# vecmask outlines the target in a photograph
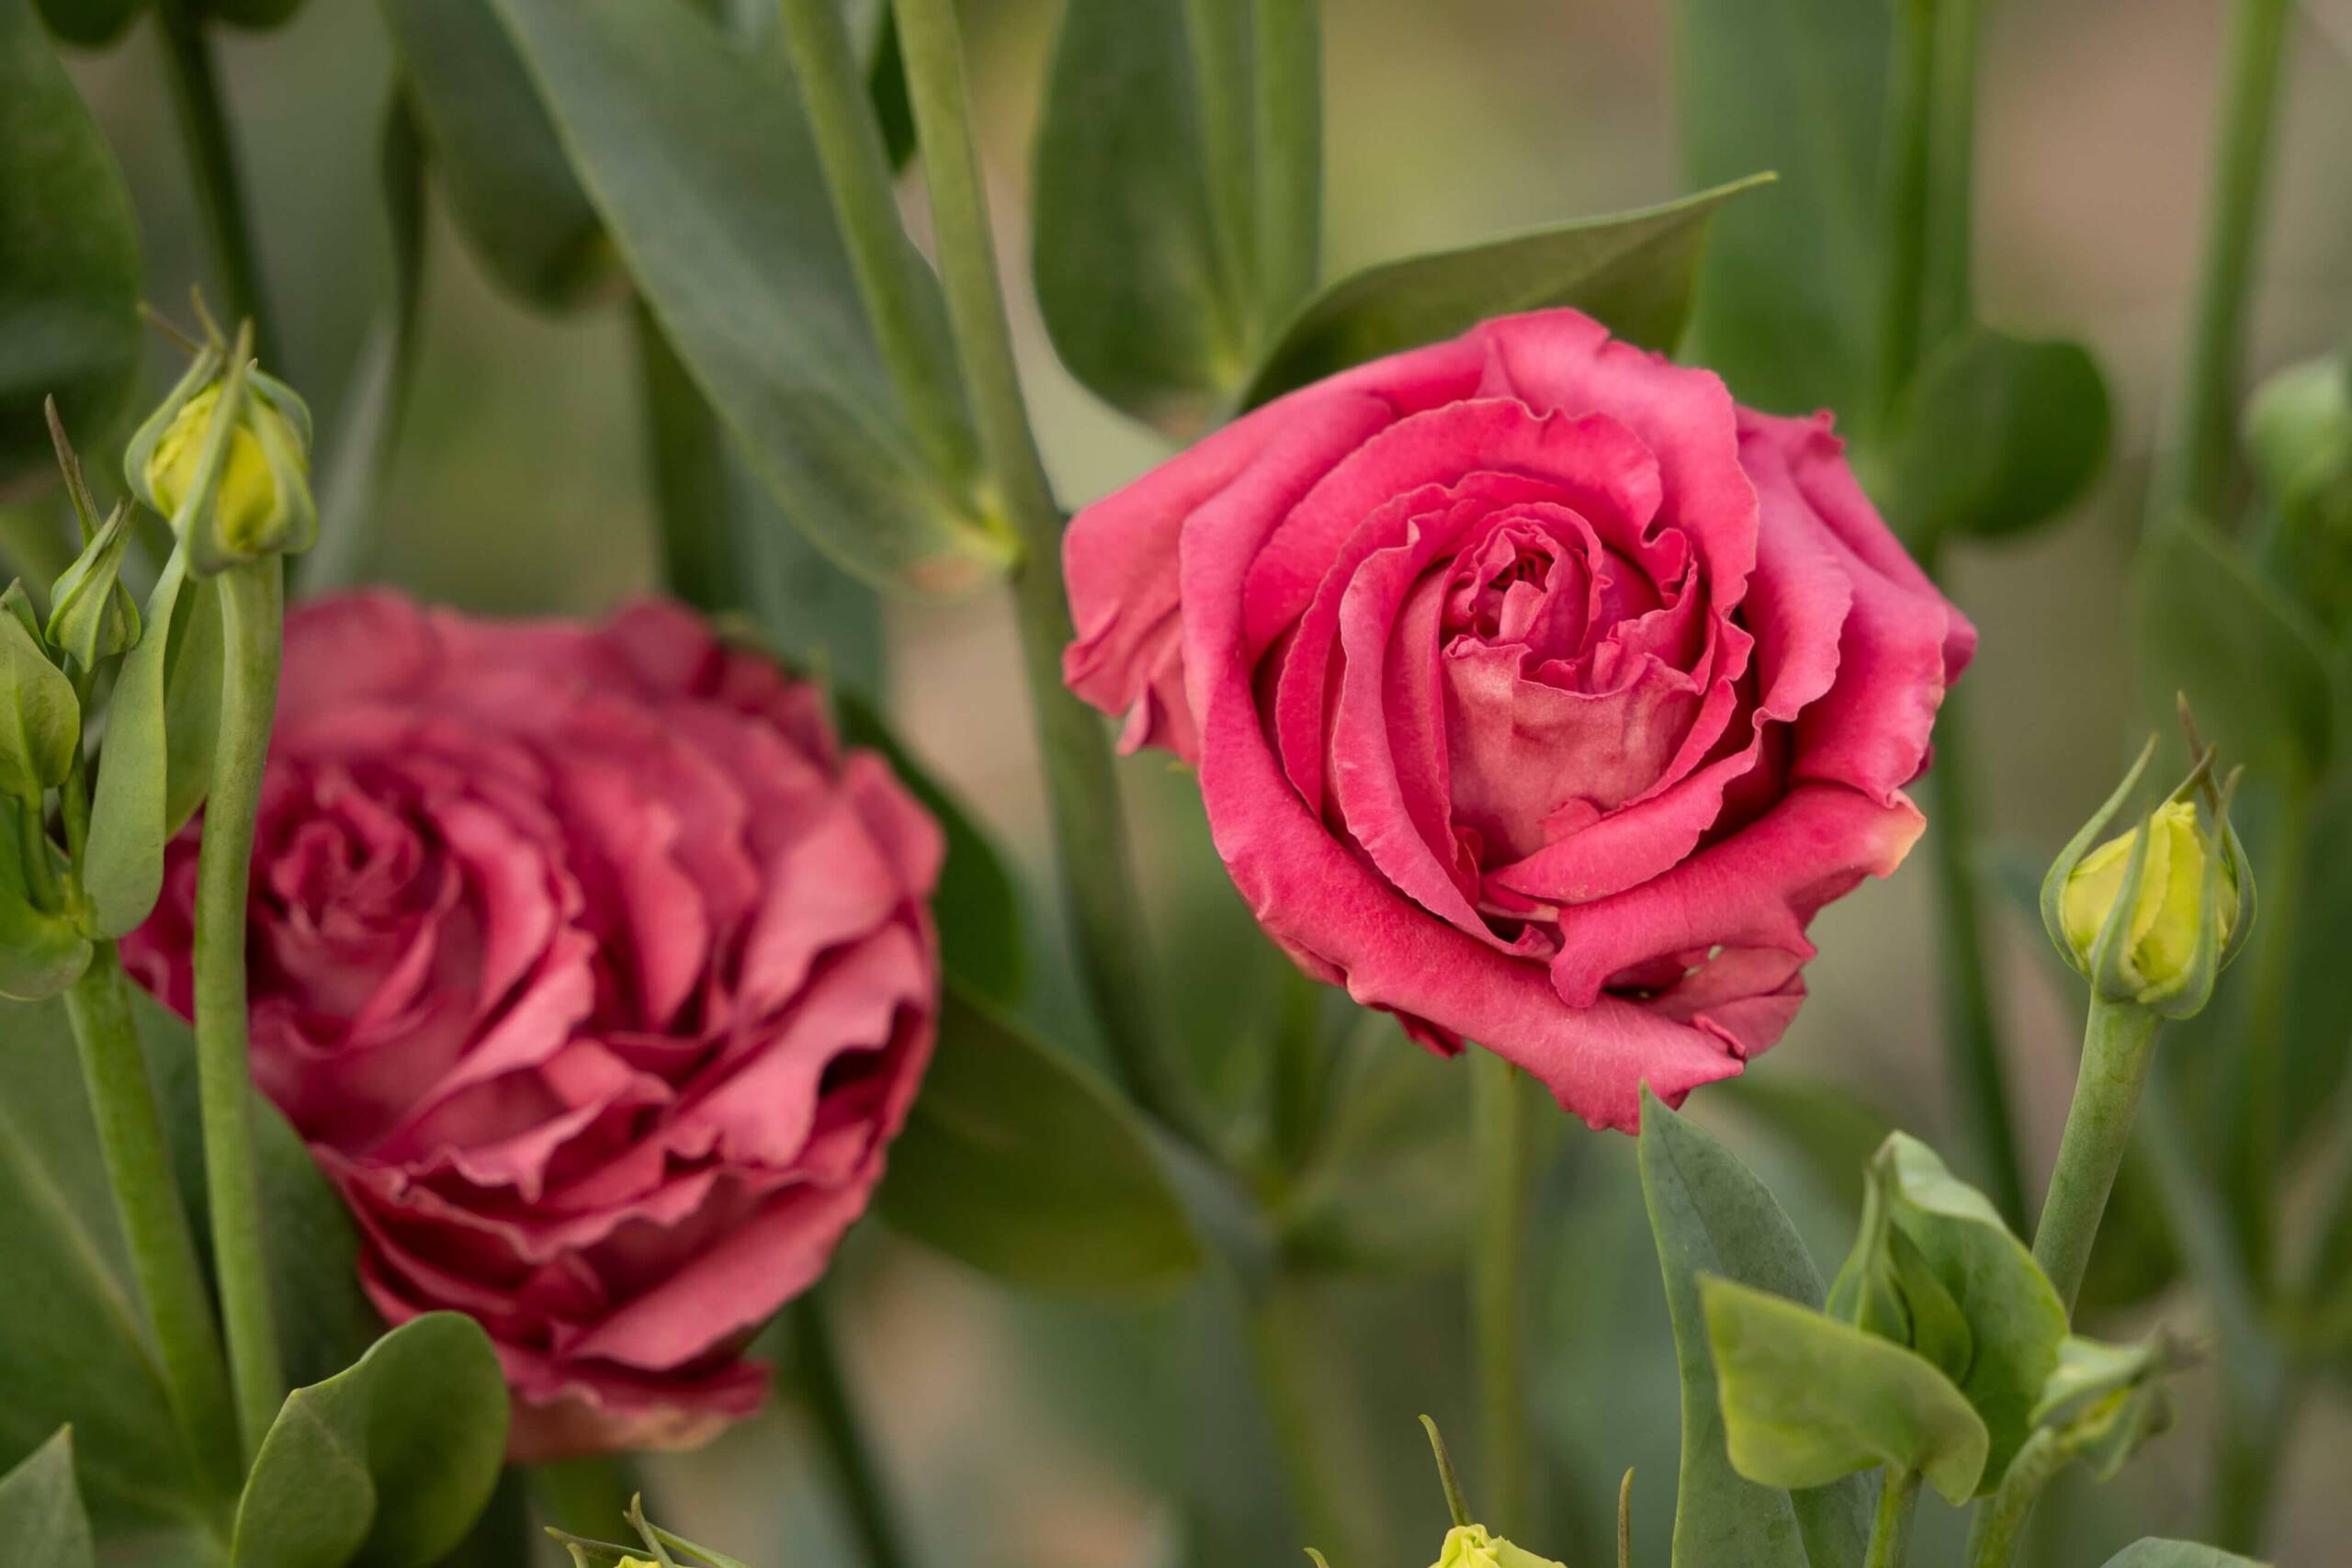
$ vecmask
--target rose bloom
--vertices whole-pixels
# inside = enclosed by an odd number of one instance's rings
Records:
[[[1643,1083],[1672,1101],[1774,1043],[1800,1005],[1811,917],[1868,875],[1891,873],[1924,827],[1904,787],[1925,765],[1936,709],[1973,650],[1974,631],[1904,553],[1857,486],[1826,418],[1779,419],[1737,407],[1717,378],[1621,343],[1581,313],[1560,310],[1488,321],[1459,339],[1371,363],[1272,401],[1078,514],[1066,536],[1067,578],[1077,632],[1064,672],[1080,696],[1125,720],[1123,746],[1160,745],[1195,765],[1216,849],[1261,925],[1305,971],[1400,1018],[1417,1040],[1447,1054],[1470,1038],[1530,1070],[1589,1122],[1634,1128]]]
[[[307,604],[288,617],[282,688],[259,813],[248,935],[254,1073],[342,1191],[359,1224],[364,1289],[392,1323],[443,1307],[472,1314],[493,1339],[516,1398],[515,1457],[695,1442],[761,1404],[768,1373],[741,1352],[762,1321],[814,1280],[872,1192],[930,1055],[939,981],[927,902],[943,853],[940,831],[875,754],[839,749],[820,693],[762,659],[724,648],[681,608],[644,604],[601,624],[480,621],[374,592]],[[123,946],[131,971],[179,1012],[189,1012],[198,827],[172,842],[161,907]]]

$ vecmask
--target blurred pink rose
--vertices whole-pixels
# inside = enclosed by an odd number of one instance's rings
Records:
[[[634,606],[605,625],[478,621],[379,592],[312,603],[292,614],[254,858],[249,941],[254,1074],[341,1188],[363,1231],[362,1282],[390,1321],[452,1307],[479,1318],[494,1340],[516,1396],[516,1457],[695,1442],[761,1404],[768,1373],[740,1352],[763,1320],[815,1280],[871,1194],[931,1051],[939,971],[926,904],[943,852],[938,829],[874,754],[839,751],[819,692],[717,642],[692,615],[666,604]],[[195,827],[172,845],[163,906],[124,948],[135,974],[186,1014],[198,840]]]
[[[1450,1054],[1467,1037],[1521,1065],[1593,1124],[1635,1126],[1642,1082],[1673,1100],[1773,1043],[1799,1007],[1815,911],[1902,859],[1924,824],[1903,788],[1922,769],[1943,691],[1972,656],[1975,634],[1898,547],[1856,484],[1826,418],[1778,419],[1736,407],[1717,378],[1617,342],[1581,313],[1555,310],[1490,321],[1456,340],[1372,363],[1270,403],[1079,514],[1067,535],[1066,565],[1078,637],[1064,663],[1073,691],[1125,721],[1124,745],[1159,744],[1195,764],[1217,850],[1261,923],[1305,970],[1402,1018],[1418,1039]]]

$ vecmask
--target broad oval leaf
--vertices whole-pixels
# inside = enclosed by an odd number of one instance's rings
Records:
[[[2331,752],[2335,696],[2332,668],[2322,639],[2301,608],[2256,574],[2241,555],[2202,521],[2185,516],[2161,521],[2141,552],[2132,586],[2132,613],[2151,711],[2169,713],[2175,692],[2186,692],[2209,736],[2225,754],[2248,765],[2309,780],[2325,770]]]
[[[463,1314],[434,1313],[413,1319],[380,1338],[353,1367],[290,1394],[258,1450],[237,1511],[232,1568],[418,1568],[437,1562],[463,1540],[485,1507],[500,1478],[509,1417],[508,1398],[496,1354],[481,1326]]]
[[[2109,1559],[2104,1568],[2267,1568],[2267,1564],[2203,1544],[2145,1537]]]
[[[1010,564],[1013,549],[1003,531],[973,520],[951,485],[927,471],[885,379],[789,76],[769,55],[738,48],[693,6],[623,0],[494,0],[574,167],[667,338],[792,521],[835,560],[880,587],[929,595],[968,591]],[[934,286],[916,296],[935,375],[956,386],[944,309]]]
[[[0,0],[0,489],[21,475],[48,469],[54,458],[41,404],[52,393],[67,428],[93,434],[110,427],[135,379],[140,350],[137,307],[141,272],[136,220],[122,175],[91,116],[62,67],[28,0]],[[101,38],[111,19],[86,3],[74,7]]]
[[[1172,1284],[1196,1269],[1202,1253],[1183,1207],[1139,1120],[1091,1074],[951,987],[944,1000],[934,1055],[904,1128],[890,1148],[888,1170],[875,1201],[892,1226],[987,1273],[1022,1284],[1062,1289],[1129,1290]]]
[[[1903,401],[1889,472],[1888,513],[1911,549],[1923,557],[1947,537],[1997,538],[2020,534],[2062,512],[2086,491],[2104,465],[2112,417],[2105,378],[2087,350],[2075,342],[2025,340],[1978,324],[1950,341],[1929,357]]]
[[[1702,1308],[1717,1373],[1730,1460],[1739,1473],[1768,1484],[1808,1488],[1883,1465],[1917,1472],[1947,1501],[1958,1506],[1973,1494],[1984,1469],[1988,1440],[1984,1424],[1951,1379],[1921,1357],[1894,1343],[1772,1293],[1708,1275],[1699,1280]]]
[[[65,1427],[13,1469],[0,1475],[0,1535],[13,1562],[33,1568],[95,1568],[95,1548],[89,1522],[76,1485],[72,1429]]]
[[[1852,1568],[1862,1562],[1871,1526],[1871,1495],[1866,1480],[1850,1476],[1821,1488],[1791,1492],[1758,1484],[1734,1472],[1727,1455],[1724,1423],[1698,1291],[1702,1274],[1733,1280],[1816,1306],[1825,1297],[1821,1279],[1790,1220],[1759,1180],[1711,1134],[1645,1091],[1640,1145],[1642,1184],[1662,1270],[1680,1372],[1681,1453],[1672,1554],[1673,1568]]]
[[[1773,175],[1757,175],[1659,206],[1561,224],[1454,250],[1374,265],[1325,288],[1290,322],[1250,381],[1244,406],[1254,406],[1304,384],[1382,355],[1454,335],[1494,316],[1546,308],[1575,307],[1600,321],[1620,338],[1661,351],[1672,350],[1682,333],[1711,219],[1728,198],[1770,182]]]
[[[145,7],[145,0],[35,0],[36,8],[50,30],[59,38],[86,48],[101,47],[117,39]]]
[[[1879,298],[1879,179],[1893,9],[1882,0],[1679,0],[1676,7],[1679,123],[1685,175],[1695,184],[1713,184],[1760,167],[1776,170],[1783,184],[1766,197],[1740,204],[1716,223],[1707,263],[1698,286],[1690,347],[1694,358],[1721,373],[1740,401],[1784,413],[1831,406],[1850,427],[1871,382]]]
[[[516,299],[543,308],[560,309],[582,303],[609,274],[612,254],[595,209],[579,183],[513,41],[482,0],[381,0],[384,15],[401,54],[402,73],[455,223],[492,278]]]

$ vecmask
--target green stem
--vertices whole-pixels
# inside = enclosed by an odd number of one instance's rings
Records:
[[[2264,1548],[2278,1474],[2301,1404],[2290,1388],[2286,1392],[2284,1407],[2252,1409],[2242,1401],[2231,1400],[2225,1405],[2216,1455],[2211,1522],[2206,1532],[2211,1543],[2230,1552],[2257,1556]]]
[[[1945,1047],[1979,1168],[1995,1204],[2011,1228],[2023,1234],[2028,1202],[2015,1122],[2004,1074],[2005,1056],[1990,978],[1983,890],[1973,851],[1976,840],[1967,705],[1963,690],[1948,691],[1937,723],[1934,764],[1922,784],[1930,827],[1928,837],[1935,863],[1941,960],[1939,975]]]
[[[864,306],[876,335],[883,362],[924,457],[956,496],[965,497],[975,473],[971,435],[947,367],[938,363],[922,309],[925,265],[906,238],[897,202],[888,155],[865,77],[858,67],[838,0],[780,0],[783,28],[799,94]]]
[[[154,0],[171,88],[180,121],[210,252],[233,319],[253,321],[256,355],[266,364],[277,364],[277,341],[260,272],[239,164],[220,90],[215,59],[199,14],[188,0]]]
[[[893,0],[929,191],[951,326],[967,378],[993,500],[1016,534],[1024,556],[1012,581],[1016,616],[1054,832],[1058,873],[1083,984],[1125,1089],[1146,1109],[1198,1145],[1210,1144],[1169,1047],[1153,999],[1149,941],[1135,884],[1108,737],[1099,718],[1064,688],[1060,673],[1061,654],[1073,634],[1059,567],[1062,520],[1031,430],[1014,362],[967,100],[962,49],[953,0]]]
[[[2078,1079],[2034,1239],[2033,1255],[2070,1310],[2080,1288],[2108,1199],[2128,1145],[2159,1024],[2158,1016],[2144,1008],[2109,1002],[2094,995],[2090,1002]]]
[[[2007,1568],[2014,1559],[2035,1505],[2049,1480],[2066,1461],[2054,1431],[2045,1427],[2036,1431],[2016,1453],[1992,1497],[1985,1502],[1974,1523],[1968,1560],[1972,1568]]]
[[[1321,104],[1318,18],[1315,0],[1258,0],[1254,6],[1254,134],[1258,149],[1255,229],[1259,253],[1256,272],[1261,341],[1270,343],[1313,288],[1317,276],[1322,193],[1320,187]]]
[[[1973,319],[1973,213],[1978,61],[1981,53],[1981,0],[1937,0],[1933,39],[1927,158],[1926,277],[1923,297],[1922,344],[1929,351]]]
[[[1882,1485],[1863,1568],[1900,1568],[1906,1561],[1921,1481],[1917,1472],[1889,1470]]]
[[[1471,1052],[1471,1132],[1478,1207],[1469,1267],[1472,1320],[1484,1456],[1489,1477],[1481,1485],[1490,1500],[1487,1522],[1505,1536],[1529,1529],[1524,1302],[1521,1269],[1528,1221],[1529,1194],[1527,1130],[1517,1066],[1488,1051]]]
[[[657,507],[662,581],[668,591],[707,615],[748,607],[751,585],[732,538],[721,448],[725,437],[650,308],[639,299],[630,311],[638,349],[641,412]]]
[[[2253,259],[2259,236],[2289,0],[2235,0],[2189,345],[2177,391],[2171,438],[2161,454],[2150,495],[2149,523],[2157,525],[2184,512],[2219,520],[2229,492],[2236,422],[2237,382],[2243,354]]]
[[[132,1018],[125,977],[113,942],[96,942],[89,966],[64,996],[122,1235],[160,1356],[167,1394],[176,1424],[198,1466],[223,1495],[233,1495],[240,1483],[237,1434],[217,1329],[187,1214],[180,1205],[161,1117]]]
[[[1333,1435],[1324,1420],[1326,1402],[1318,1398],[1309,1371],[1309,1348],[1318,1341],[1317,1317],[1300,1278],[1280,1270],[1255,1289],[1249,1305],[1249,1339],[1285,1479],[1305,1540],[1340,1562],[1361,1562],[1367,1548],[1355,1530],[1352,1513],[1341,1504],[1330,1458]]]
[[[1936,0],[1896,0],[1894,51],[1889,75],[1887,162],[1883,175],[1883,272],[1881,278],[1878,381],[1873,405],[1874,427],[1883,431],[1918,364],[1921,347],[1922,309],[1928,267],[1928,179]]]
[[[254,1144],[246,983],[246,946],[249,864],[278,677],[282,637],[282,562],[274,556],[220,574],[224,668],[216,758],[199,852],[194,942],[195,1032],[207,1187],[216,1273],[245,1457],[249,1461],[277,1414],[286,1390],[273,1324]]]
[[[849,1395],[818,1292],[801,1295],[791,1306],[797,1356],[808,1406],[828,1462],[833,1471],[869,1568],[899,1568],[910,1560],[898,1531],[887,1487]]]
[[[2246,1270],[2258,1290],[2270,1274],[2275,1184],[2284,1106],[2284,1069],[2299,914],[2307,877],[2313,791],[2306,783],[2288,782],[2260,883],[2262,905],[2255,941],[2246,1029],[2237,1055],[2242,1102],[2229,1124],[2233,1132],[2224,1192]]]
[[[1278,1168],[1287,1177],[1295,1177],[1311,1160],[1321,1124],[1331,1066],[1331,1048],[1322,1026],[1322,1003],[1329,989],[1310,978],[1285,959],[1278,958],[1280,989],[1274,1044],[1271,1064],[1271,1119],[1273,1150]]]

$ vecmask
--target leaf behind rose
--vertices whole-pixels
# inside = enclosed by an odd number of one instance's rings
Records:
[[[95,1551],[88,1519],[76,1486],[72,1430],[64,1427],[14,1469],[0,1474],[0,1535],[15,1562],[44,1568],[95,1568]]]
[[[888,1170],[875,1202],[894,1228],[988,1273],[1018,1284],[1055,1289],[1122,1292],[1166,1286],[1193,1273],[1203,1255],[1183,1204],[1141,1121],[1091,1074],[951,984],[944,998],[934,1054],[905,1127],[890,1148]]]
[[[2256,1561],[2199,1543],[2154,1538],[2145,1538],[2127,1547],[2108,1561],[2104,1568],[2267,1568]]]
[[[1736,1280],[1816,1308],[1825,1297],[1823,1282],[1792,1224],[1760,1180],[1713,1136],[1645,1090],[1640,1153],[1642,1183],[1665,1283],[1681,1379],[1682,1444],[1672,1552],[1673,1568],[1855,1568],[1864,1559],[1872,1497],[1866,1479],[1852,1475],[1823,1487],[1791,1492],[1746,1480],[1730,1464],[1713,1359],[1699,1300],[1702,1273]]]
[[[1620,338],[1664,352],[1674,348],[1687,321],[1710,220],[1723,203],[1775,178],[1759,173],[1659,206],[1555,225],[1456,249],[1376,264],[1325,288],[1291,321],[1250,379],[1241,405],[1251,408],[1311,381],[1380,356],[1453,336],[1491,317],[1545,308],[1573,307],[1595,317]]]

